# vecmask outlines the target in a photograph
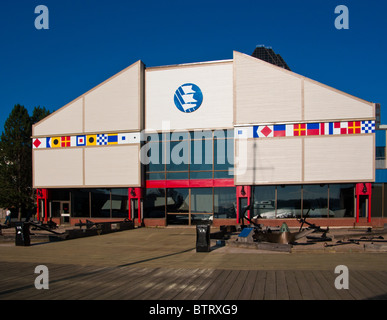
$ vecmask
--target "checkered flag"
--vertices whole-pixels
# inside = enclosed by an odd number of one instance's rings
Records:
[[[375,133],[375,121],[371,121],[373,120],[369,121],[362,121],[361,128],[361,133]]]
[[[97,145],[107,145],[108,140],[108,136],[105,134],[98,134],[97,137]]]

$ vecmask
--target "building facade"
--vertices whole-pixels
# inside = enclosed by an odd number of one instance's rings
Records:
[[[290,70],[235,51],[232,59],[219,61],[147,68],[140,60],[63,107],[33,126],[33,187],[37,189],[38,214],[40,219],[52,219],[60,223],[76,223],[80,220],[133,219],[144,226],[189,225],[210,222],[214,225],[240,224],[243,208],[249,205],[246,216],[263,224],[279,225],[283,219],[291,226],[299,226],[297,218],[308,217],[321,225],[340,226],[367,225],[381,225],[385,222],[384,203],[376,193],[384,192],[383,183],[375,184],[376,134],[376,105],[299,75]]]

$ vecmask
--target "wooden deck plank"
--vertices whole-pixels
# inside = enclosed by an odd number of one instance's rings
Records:
[[[225,300],[227,295],[230,291],[234,291],[236,289],[233,285],[238,276],[240,272],[239,270],[232,270],[226,278],[222,285],[218,287],[218,289],[215,293],[212,299],[215,300]],[[240,294],[238,290],[237,295]]]
[[[219,291],[219,289],[222,285],[231,272],[231,270],[221,270],[221,272],[219,275],[209,286],[200,297],[199,300],[209,300],[213,299],[214,295]]]
[[[192,275],[192,271],[185,269],[177,269],[175,270],[168,270],[166,275],[160,280],[158,284],[145,294],[144,298],[147,299],[154,300],[169,299],[170,291],[177,287],[182,281],[186,281]]]
[[[241,294],[241,293],[243,289],[246,284],[247,279],[249,272],[250,271],[245,270],[241,270],[238,275],[233,285],[232,290],[229,290],[229,291],[225,297],[225,300],[237,300]]]
[[[173,299],[180,300],[193,300],[202,294],[207,286],[208,286],[212,279],[216,278],[220,272],[220,271],[206,269],[202,269],[195,275],[191,279],[190,283],[180,292]]]
[[[285,271],[279,270],[280,271],[276,271],[276,299],[279,300],[289,300],[288,285],[286,280],[286,276]]]
[[[273,270],[272,270],[267,271],[267,272],[265,284],[264,295],[264,300],[275,300],[276,298],[276,272]]]
[[[260,271],[256,271],[257,273],[255,280],[255,283],[251,297],[252,300],[263,300],[265,293],[265,288],[267,272],[259,270]]]
[[[137,288],[142,285],[147,278],[152,276],[152,274],[159,272],[159,268],[144,268],[139,270],[134,270],[130,269],[122,270],[126,272],[125,281],[125,285],[118,286],[109,290],[103,295],[103,299],[107,300],[114,299],[136,299],[136,295],[138,291]],[[96,296],[93,294],[89,297],[92,298]]]
[[[286,279],[289,297],[290,300],[302,300],[302,295],[297,283],[294,271],[286,271]]]
[[[250,300],[251,298],[255,283],[257,274],[257,271],[253,270],[249,270],[247,274],[247,276],[243,286],[237,299],[240,300]]]
[[[373,298],[379,294],[375,293],[374,289],[373,287],[371,290],[369,282],[365,279],[363,275],[364,271],[350,270],[349,275],[349,289],[351,290],[352,287],[355,286],[357,287],[362,296],[362,299],[369,299]]]
[[[167,292],[163,295],[161,299],[164,300],[171,300],[175,299],[176,296],[183,291],[194,281],[196,277],[200,276],[202,273],[204,271],[198,268],[196,269],[192,269],[189,274],[184,274],[184,277],[180,277],[179,281],[174,283],[174,285],[171,285]]]
[[[311,286],[308,282],[305,276],[304,271],[300,271],[299,270],[295,271],[295,277],[303,300],[312,300],[315,298],[312,291]]]

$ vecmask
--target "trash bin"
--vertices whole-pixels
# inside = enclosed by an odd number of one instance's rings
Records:
[[[197,225],[196,228],[197,237],[196,244],[196,252],[210,252],[210,225]]]
[[[26,224],[22,222],[16,222],[15,225],[16,232],[15,239],[15,245],[18,246],[30,246],[30,235],[29,224]]]

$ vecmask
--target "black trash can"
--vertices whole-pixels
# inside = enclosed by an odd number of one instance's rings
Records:
[[[15,225],[16,232],[15,239],[15,245],[18,246],[30,246],[30,235],[29,224],[28,224],[21,222],[16,222]]]
[[[210,225],[197,225],[196,228],[197,237],[196,244],[196,252],[210,252]]]

